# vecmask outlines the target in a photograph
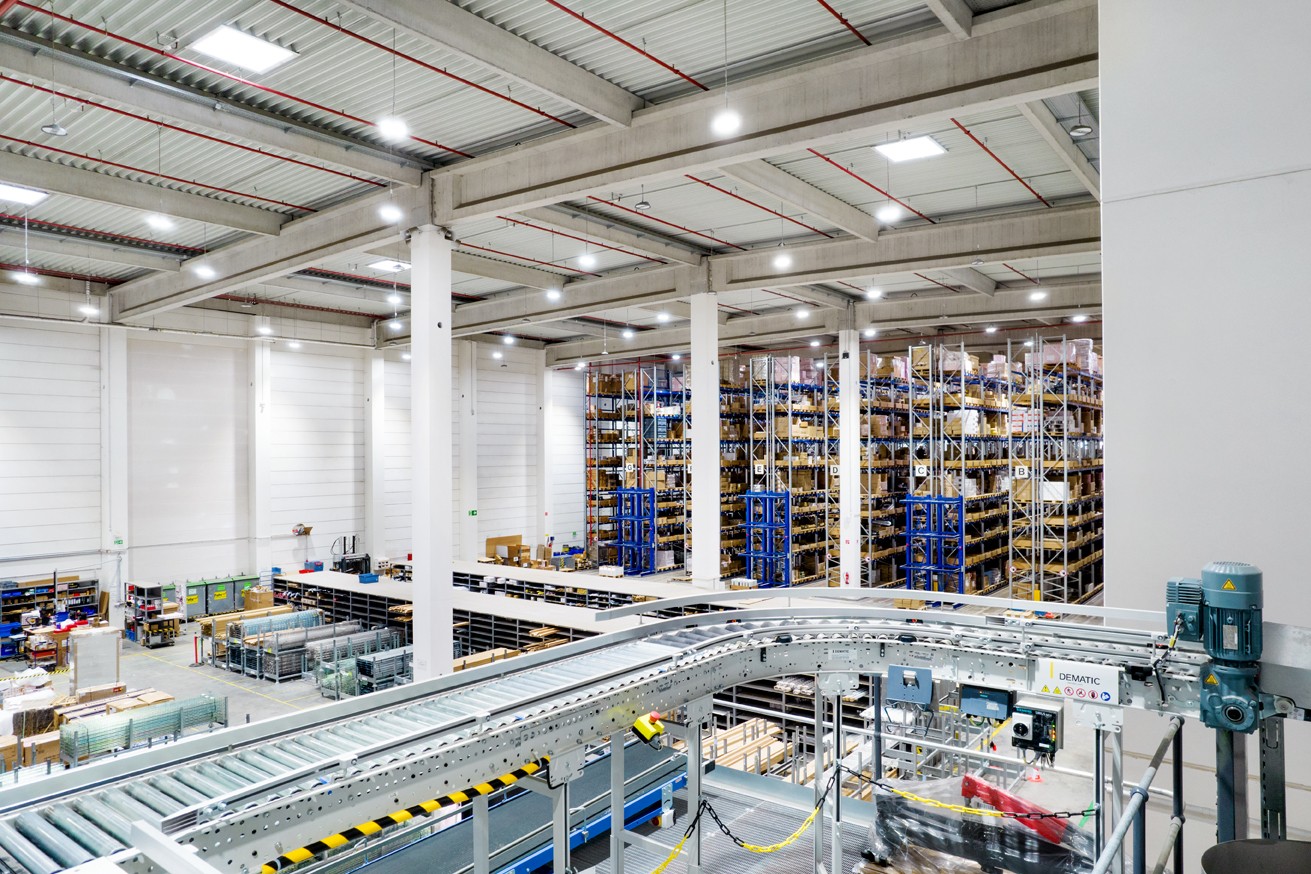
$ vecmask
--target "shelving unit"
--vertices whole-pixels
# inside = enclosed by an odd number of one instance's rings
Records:
[[[325,622],[359,621],[365,628],[387,627],[397,629],[406,644],[412,643],[410,613],[392,610],[397,607],[410,605],[408,584],[382,582],[373,584],[317,582],[306,578],[313,575],[287,575],[274,577],[274,600],[276,604],[287,604],[298,610],[318,609],[323,612]]]
[[[904,583],[903,561],[906,531],[903,498],[908,492],[908,460],[910,452],[909,412],[906,358],[879,357],[865,350],[860,361],[861,433],[861,489],[862,585],[872,587],[896,586]]]
[[[627,573],[642,575],[684,567],[686,555],[689,444],[686,428],[686,385],[682,369],[666,365],[648,365],[643,367],[598,369],[587,375],[586,412],[586,515],[588,554],[596,563],[625,566]],[[623,490],[642,490],[653,494],[650,507],[628,505],[626,510],[642,509],[641,519],[621,508]],[[632,524],[648,520],[650,531],[635,538]]]
[[[788,550],[790,560],[785,583],[776,582],[772,585],[795,585],[827,579],[830,550],[835,550],[839,539],[830,535],[829,518],[837,516],[837,477],[831,475],[830,462],[836,466],[836,456],[830,458],[829,421],[831,417],[827,381],[804,359],[767,356],[750,360],[748,457],[750,465],[748,494],[789,493]],[[753,546],[748,536],[744,556],[750,569]],[[748,511],[746,525],[752,523]],[[782,579],[776,571],[773,579]]]
[[[71,617],[78,618],[95,615],[98,611],[98,579],[84,580],[77,576],[63,576],[53,575],[36,579],[0,581],[0,625],[21,625],[21,614],[34,610],[49,609],[52,613],[68,612]],[[0,640],[0,656],[3,655],[4,640]]]
[[[615,518],[618,525],[618,562],[626,576],[646,576],[656,572],[657,538],[658,530],[656,490],[644,488],[621,488],[616,492],[619,504]]]
[[[1011,433],[1010,578],[1012,597],[1048,601],[1082,601],[1094,596],[1102,584],[1103,478],[1102,378],[1097,372],[1090,342],[1038,336],[1024,354],[1024,389],[1015,395],[1015,424]]]

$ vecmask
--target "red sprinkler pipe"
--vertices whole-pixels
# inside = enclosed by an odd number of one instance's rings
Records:
[[[952,286],[926,276],[915,271],[914,275],[921,279],[939,286],[945,289],[955,292],[960,292],[959,288]]]
[[[516,106],[570,128],[576,128],[574,124],[540,109],[536,108],[467,79],[402,52],[341,26],[300,9],[285,0],[269,0],[278,6],[315,21],[341,33],[415,64],[427,70],[458,82],[466,86],[510,103]]]
[[[711,240],[718,244],[740,250],[746,251],[745,247],[737,245],[701,232],[655,217],[646,212],[639,211],[596,196],[588,196],[592,201],[630,213],[638,217],[674,228],[685,233]]]
[[[853,171],[814,149],[807,149],[810,153],[820,158],[878,193],[927,221],[936,224],[934,220],[860,176]]]
[[[552,6],[562,11],[643,56],[695,86],[704,91],[710,91],[708,87],[669,64],[652,55],[643,49],[624,39],[613,32],[591,21],[581,14],[570,9],[556,0],[545,0]]]
[[[216,186],[209,185],[108,160],[57,148],[44,144],[0,134],[0,139],[47,151],[145,175],[235,196],[264,202],[310,213],[317,212],[314,208]]]
[[[16,6],[45,15],[66,23],[122,42],[140,50],[171,60],[248,87],[328,113],[371,128],[376,126],[373,122],[287,93],[185,58],[101,28],[21,0],[17,0]],[[463,157],[472,158],[471,154],[440,143],[411,135],[411,140]]]
[[[78,235],[90,239],[102,238],[125,241],[137,245],[141,248],[150,247],[159,247],[148,251],[159,252],[159,249],[198,253],[206,251],[198,247],[187,246],[81,227],[34,219],[12,214],[0,213],[0,221],[10,221],[20,227],[25,221],[32,229],[43,230],[49,229],[72,232],[64,236]]]
[[[312,164],[298,159],[273,153],[229,140],[202,133],[90,100],[63,93],[0,73],[0,80],[17,84],[46,94],[145,122],[173,131],[311,169],[325,172],[378,187],[386,187],[384,183],[358,176],[350,173]]]
[[[818,0],[819,3],[831,14],[841,22],[844,26],[867,46],[872,45],[871,41],[867,38],[841,14],[825,0]]]
[[[748,204],[818,234],[831,239],[833,235],[758,203],[738,194],[696,177],[689,174],[685,174],[688,179],[706,186],[714,190]]]
[[[976,136],[956,119],[952,117],[951,122],[972,140],[1000,165],[1017,181],[1022,185],[1036,198],[1050,209],[1053,205],[1044,198],[1030,185],[1022,179],[1019,175]]]
[[[1031,277],[1008,264],[1003,262],[1002,266],[1025,279],[1034,284],[1040,284],[1038,279]]]

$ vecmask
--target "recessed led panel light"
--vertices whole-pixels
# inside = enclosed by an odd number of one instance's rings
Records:
[[[945,154],[946,149],[930,136],[921,136],[878,145],[874,149],[892,162],[902,162]]]
[[[44,200],[49,194],[44,191],[4,183],[0,183],[0,200],[18,203],[29,206],[34,205]]]
[[[148,214],[145,220],[148,225],[153,229],[160,231],[172,230],[175,226],[174,222],[168,217],[160,214]]]
[[[889,204],[879,208],[875,214],[876,219],[885,224],[891,224],[901,219],[904,213],[901,207],[895,204]]]
[[[1047,290],[1037,289],[1029,293],[1029,300],[1035,302],[1045,300],[1048,296]]]
[[[213,279],[217,277],[217,271],[212,267],[206,264],[200,264],[193,268],[194,272],[199,278],[207,280]]]
[[[191,44],[193,49],[216,59],[259,74],[266,73],[297,56],[296,52],[226,25],[222,25]]]
[[[398,222],[402,219],[404,214],[400,207],[392,203],[385,203],[380,206],[378,210],[379,217],[384,221],[390,223],[394,223]]]
[[[377,121],[376,126],[379,133],[384,139],[391,141],[401,141],[409,137],[409,129],[407,124],[401,119],[394,117],[384,117]]]

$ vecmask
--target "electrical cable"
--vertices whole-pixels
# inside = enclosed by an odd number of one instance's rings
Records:
[[[1005,811],[950,803],[923,796],[892,786],[881,780],[876,780],[845,766],[841,770],[866,783],[909,801],[960,814],[994,818],[1026,820],[1070,819],[1094,815],[1099,808],[1096,804],[1084,809],[1076,811],[1041,812]]]

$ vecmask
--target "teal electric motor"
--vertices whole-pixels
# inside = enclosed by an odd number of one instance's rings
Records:
[[[1168,632],[1178,631],[1179,639],[1202,642],[1211,661],[1204,672],[1200,706],[1203,723],[1213,728],[1239,732],[1251,732],[1257,727],[1261,714],[1261,699],[1258,684],[1262,643],[1262,573],[1256,566],[1240,562],[1214,562],[1204,568],[1200,579],[1183,578],[1169,580],[1167,584],[1167,610]]]

